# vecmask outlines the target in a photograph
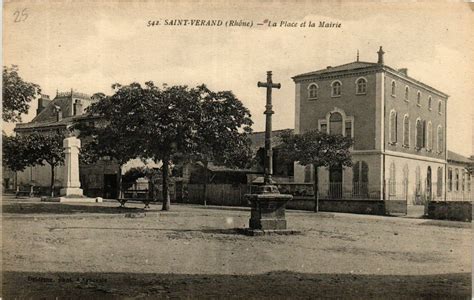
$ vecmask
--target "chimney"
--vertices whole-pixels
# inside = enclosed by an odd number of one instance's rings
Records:
[[[54,110],[56,114],[56,121],[58,122],[62,120],[62,112],[60,106],[55,105],[54,108]]]
[[[36,115],[39,115],[46,107],[51,101],[49,97],[49,95],[41,94],[40,98],[38,100],[38,107],[36,111]]]
[[[75,100],[74,104],[73,105],[73,115],[75,116],[82,115],[83,113],[83,108],[82,104],[80,100]]]
[[[406,68],[401,68],[397,70],[399,71],[398,72],[402,73],[406,76],[409,76],[407,75],[408,69]]]
[[[383,50],[381,45],[380,48],[378,52],[377,51],[378,55],[378,64],[379,64],[383,65],[384,63],[384,61],[383,56],[385,52]]]
[[[327,69],[331,69],[333,67],[331,66],[327,66]]]

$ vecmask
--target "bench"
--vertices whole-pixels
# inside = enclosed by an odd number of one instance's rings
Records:
[[[154,201],[150,197],[149,199],[148,190],[126,190],[128,191],[124,191],[123,196],[122,198],[118,199],[119,203],[121,204],[120,207],[125,207],[126,202],[130,200],[143,202],[145,205],[144,209],[145,208],[150,208],[149,204]]]
[[[37,187],[33,185],[20,185],[19,187],[18,185],[15,193],[15,197],[17,198],[21,196],[32,197],[40,195],[40,187]]]

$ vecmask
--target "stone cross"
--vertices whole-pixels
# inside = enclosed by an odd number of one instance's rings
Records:
[[[60,191],[60,196],[82,196],[84,191],[80,188],[79,169],[79,152],[81,145],[80,140],[73,136],[69,136],[63,140],[63,145],[65,153],[65,161],[63,183],[63,187]]]
[[[281,83],[272,83],[272,71],[267,71],[267,82],[258,82],[257,87],[266,87],[266,109],[264,113],[266,116],[265,139],[265,148],[264,171],[264,185],[271,185],[272,183],[273,166],[272,155],[272,115],[274,112],[272,109],[272,88],[281,89]]]

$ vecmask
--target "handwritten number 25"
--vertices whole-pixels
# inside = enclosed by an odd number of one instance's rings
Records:
[[[24,8],[21,12],[17,9],[14,13],[14,22],[21,22],[26,21],[26,20],[28,17],[27,8]]]

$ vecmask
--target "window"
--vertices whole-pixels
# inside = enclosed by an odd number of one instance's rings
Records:
[[[320,123],[320,131],[324,133],[327,133],[327,125],[326,123],[322,123],[321,125]]]
[[[390,113],[390,121],[389,126],[390,126],[389,130],[390,130],[389,140],[391,144],[396,144],[397,140],[397,115],[396,111],[392,110]]]
[[[350,138],[354,137],[352,135],[352,122],[350,121],[346,121],[345,124],[345,136],[348,137],[352,137]]]
[[[443,129],[440,124],[437,130],[437,149],[438,153],[442,153],[444,150],[444,136]]]
[[[409,121],[409,116],[407,115],[404,116],[403,131],[403,144],[405,147],[409,147],[410,143],[410,137],[409,132],[410,134]]]
[[[459,191],[459,170],[457,169],[455,169],[455,191]]]
[[[442,196],[443,182],[443,169],[442,167],[438,167],[437,172],[437,196],[440,197]]]
[[[308,86],[308,99],[317,99],[318,97],[318,85],[313,83]]]
[[[417,106],[421,106],[421,92],[418,91],[417,96]]]
[[[330,123],[329,133],[332,134],[341,134],[342,136],[343,132],[342,115],[340,114],[341,113],[336,112],[332,113],[329,119]]]
[[[405,88],[405,101],[409,101],[409,88],[407,85]]]
[[[419,119],[417,119],[416,122],[416,133],[415,131],[416,137],[415,136],[416,141],[416,147],[417,149],[421,149],[423,146],[423,122]]]
[[[471,174],[469,173],[467,173],[467,191],[470,192],[471,192]]]
[[[453,189],[453,175],[452,168],[449,168],[448,171],[448,190],[451,192]]]
[[[392,81],[391,84],[391,94],[394,98],[396,95],[396,85],[395,81]]]
[[[416,178],[416,195],[419,196],[421,195],[421,173],[419,165],[418,167],[417,165],[415,174]]]
[[[407,164],[405,164],[403,171],[403,198],[406,199],[407,199],[408,193],[408,183],[409,173],[409,169]]]
[[[461,185],[463,193],[465,190],[465,173],[463,169],[462,171],[462,185]]]
[[[431,95],[428,99],[428,108],[431,112],[432,108],[432,100]]]
[[[353,195],[358,196],[367,196],[368,194],[368,167],[367,163],[363,161],[361,162],[360,163],[359,161],[354,164],[353,169]]]
[[[367,80],[364,78],[358,78],[356,82],[356,94],[366,94],[367,90]]]
[[[455,171],[454,180],[454,191],[459,191],[459,171],[456,167]]]
[[[335,81],[331,84],[332,88],[332,97],[340,97],[341,95],[341,85],[342,85],[340,81]]]
[[[429,150],[433,149],[432,148],[432,123],[430,122],[429,121],[427,126],[426,141],[426,148]]]
[[[440,100],[438,103],[438,113],[441,114],[442,112],[442,103]]]
[[[389,189],[389,195],[392,196],[396,195],[396,171],[395,164],[393,161],[390,166],[390,170]]]

